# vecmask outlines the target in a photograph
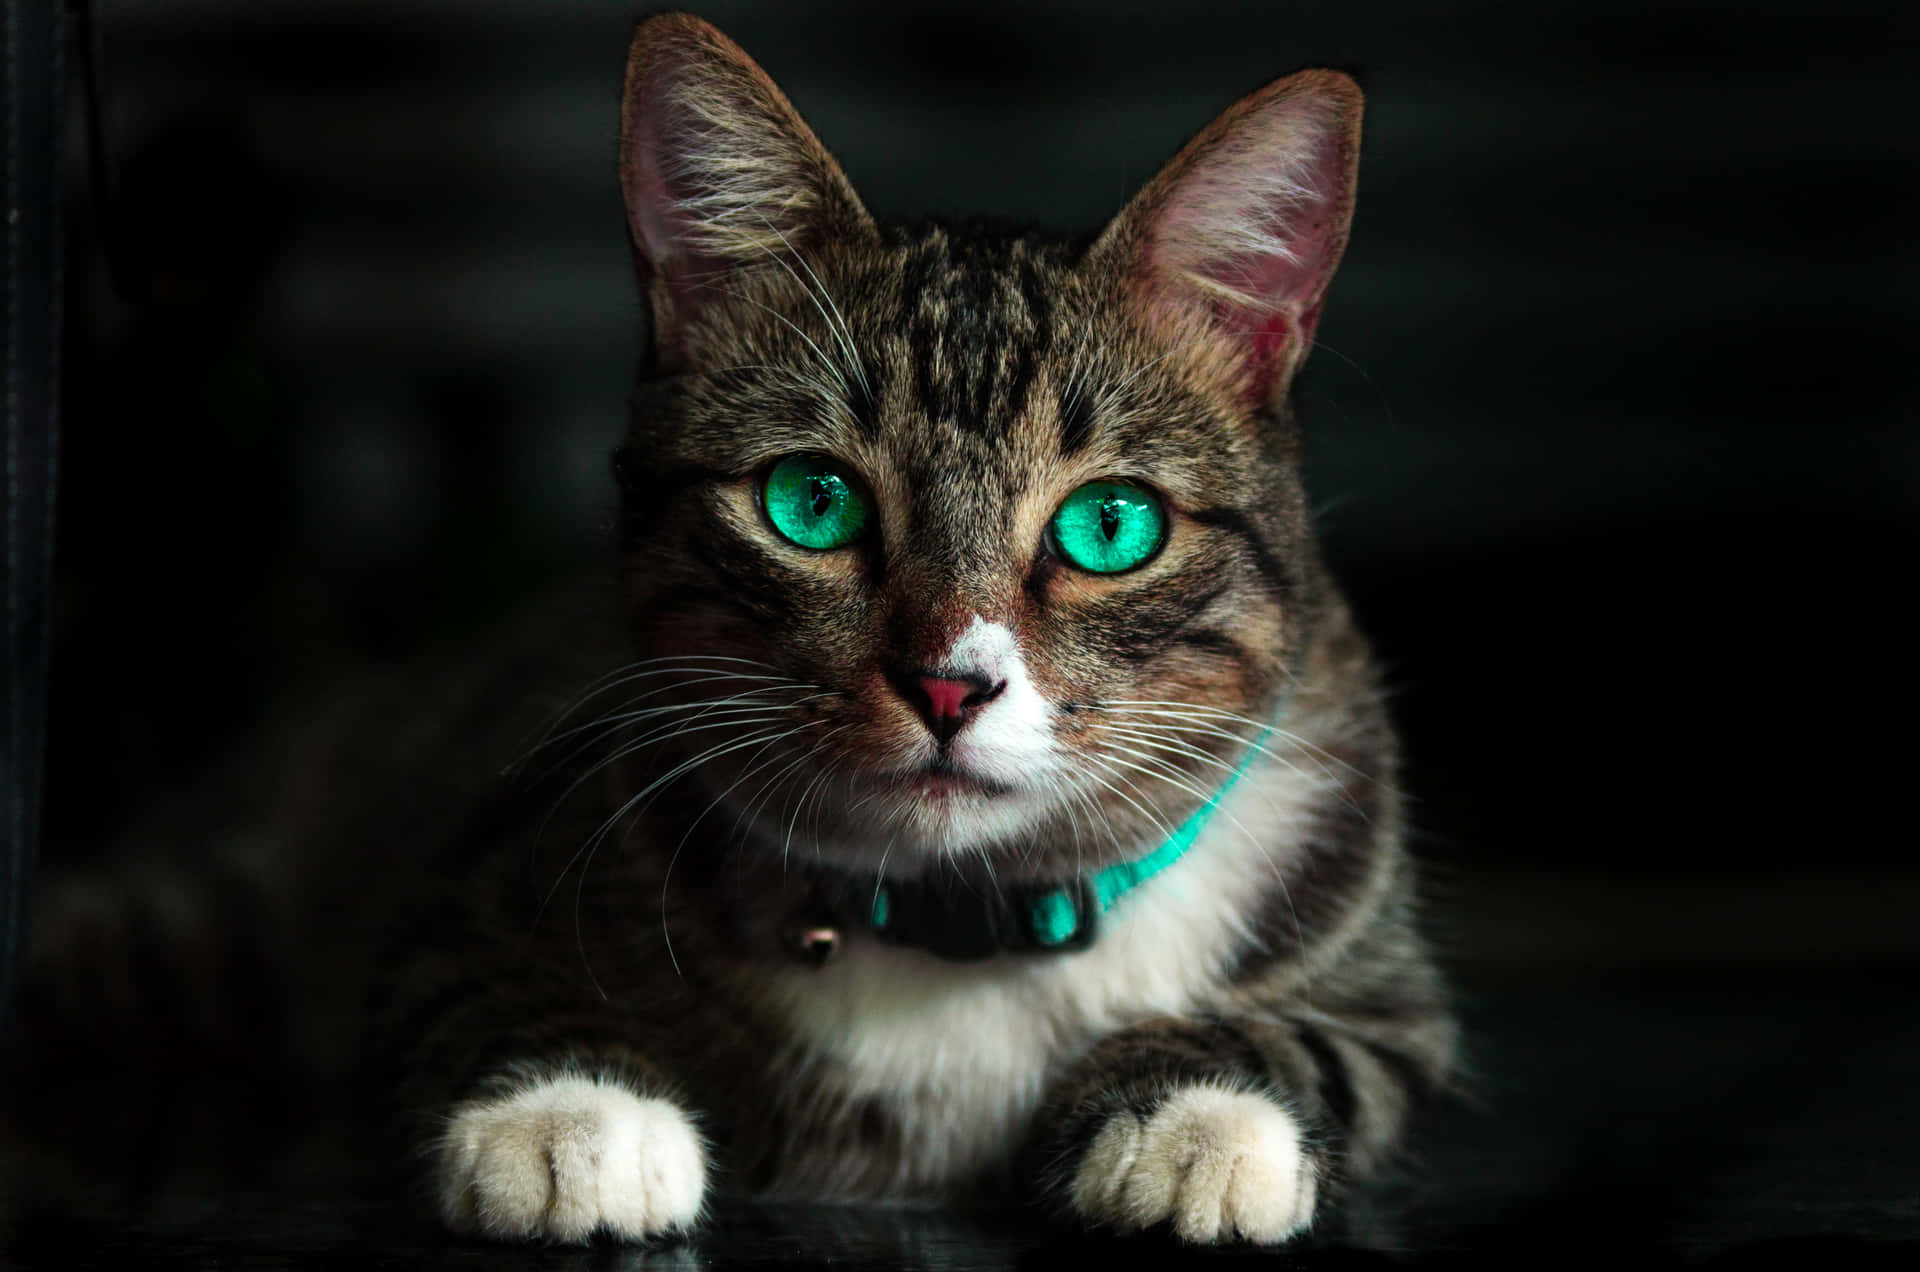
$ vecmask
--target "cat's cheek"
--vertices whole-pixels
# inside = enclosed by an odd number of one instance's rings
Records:
[[[689,1226],[699,1215],[706,1184],[706,1152],[688,1115],[667,1100],[642,1098],[612,1082],[584,1076],[566,1076],[543,1082],[506,1097],[469,1103],[456,1111],[440,1144],[437,1180],[443,1218],[452,1231],[495,1238],[583,1243],[598,1232],[633,1241]]]
[[[1197,1085],[1172,1094],[1146,1119],[1126,1112],[1112,1117],[1091,1142],[1072,1181],[1070,1197],[1074,1209],[1087,1221],[1128,1233],[1168,1221],[1179,1238],[1196,1244],[1241,1240],[1262,1244],[1279,1243],[1305,1230],[1312,1221],[1317,1179],[1294,1120],[1274,1102],[1257,1094]]]

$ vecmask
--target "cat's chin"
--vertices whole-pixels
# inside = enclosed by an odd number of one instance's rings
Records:
[[[818,855],[846,868],[914,874],[930,861],[962,855],[975,856],[1009,844],[1026,843],[1051,810],[1043,793],[949,767],[929,767],[904,773],[874,774],[852,786],[845,799],[823,799],[819,817],[806,817],[818,831]]]
[[[1016,792],[1010,784],[950,766],[928,766],[889,780],[898,799],[926,801],[938,805],[971,799],[989,800],[1010,796]]]
[[[968,790],[902,792],[886,803],[891,806],[876,809],[874,831],[883,834],[882,844],[892,843],[892,864],[911,870],[913,862],[981,852],[1021,835],[1034,821],[1028,801],[1011,792],[991,796]]]

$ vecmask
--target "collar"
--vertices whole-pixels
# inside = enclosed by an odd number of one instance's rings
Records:
[[[1101,917],[1125,896],[1179,860],[1193,846],[1228,793],[1243,776],[1274,730],[1270,724],[1252,745],[1228,779],[1159,846],[1142,857],[1063,882],[1018,884],[988,893],[949,875],[908,880],[883,879],[871,874],[840,878],[841,912],[860,916],[863,925],[887,943],[919,947],[948,960],[976,960],[1004,951],[1061,952],[1088,948],[1097,938]]]

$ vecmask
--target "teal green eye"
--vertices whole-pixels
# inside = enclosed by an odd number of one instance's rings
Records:
[[[1056,551],[1069,563],[1094,573],[1117,573],[1136,568],[1152,556],[1166,539],[1167,527],[1165,513],[1158,498],[1140,486],[1099,480],[1080,487],[1067,497],[1052,519],[1050,530]]]
[[[844,546],[861,536],[871,516],[871,502],[857,479],[847,468],[824,456],[805,455],[785,458],[776,463],[767,477],[762,497],[770,522],[781,535],[801,547],[824,551]]]

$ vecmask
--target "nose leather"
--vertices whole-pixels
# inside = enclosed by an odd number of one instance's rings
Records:
[[[922,692],[926,695],[931,714],[936,719],[963,716],[966,699],[975,692],[973,686],[965,680],[920,675],[918,682]]]
[[[948,741],[1005,688],[1005,682],[993,683],[983,676],[973,675],[958,677],[914,673],[895,678],[895,685],[904,698],[916,708],[932,734],[941,742]]]

